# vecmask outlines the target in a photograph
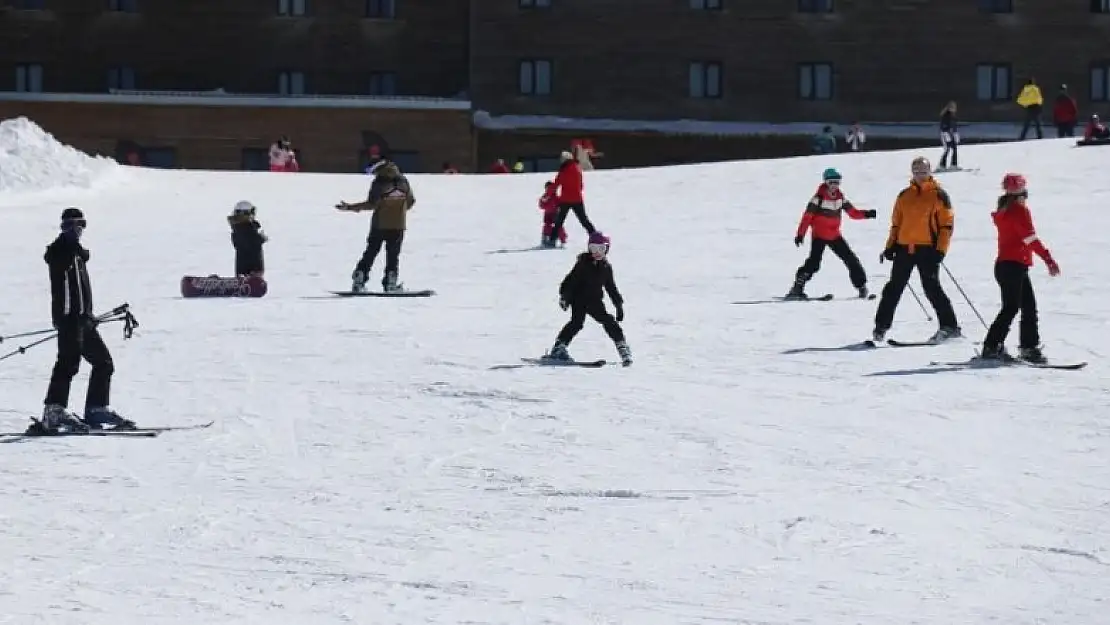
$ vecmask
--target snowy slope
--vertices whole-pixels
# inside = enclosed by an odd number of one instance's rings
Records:
[[[62,439],[0,445],[0,623],[67,625],[542,623],[1081,624],[1110,623],[1104,598],[1110,569],[1110,472],[1105,370],[1097,356],[1108,351],[1105,238],[1110,229],[1102,150],[1043,141],[966,148],[960,156],[981,171],[943,175],[959,211],[949,266],[987,320],[996,312],[991,211],[1001,174],[1014,168],[1028,175],[1039,230],[1064,269],[1057,281],[1034,268],[1048,355],[1093,362],[1084,372],[1008,370],[927,373],[929,361],[966,359],[985,330],[945,277],[968,340],[939,348],[783,353],[801,348],[845,346],[870,334],[874,301],[731,306],[784,293],[804,253],[791,244],[798,216],[826,165],[842,169],[849,198],[880,211],[881,220],[846,224],[849,238],[880,289],[886,267],[877,263],[894,194],[906,182],[912,151],[590,173],[586,181],[590,215],[613,239],[612,261],[627,301],[626,329],[637,361],[632,368],[488,370],[546,350],[566,317],[557,307],[556,287],[585,238],[571,219],[571,250],[492,254],[494,250],[530,247],[539,237],[541,176],[412,176],[418,198],[401,263],[408,286],[439,290],[430,300],[325,300],[327,289],[345,288],[364,241],[369,218],[330,210],[335,201],[364,197],[368,180],[360,176],[138,171],[129,185],[62,199],[0,199],[5,226],[0,334],[38,329],[49,321],[42,248],[55,233],[60,209],[76,200],[89,216],[90,267],[100,308],[129,301],[142,326],[134,340],[122,341],[117,324],[103,330],[116,359],[115,407],[146,425],[217,420],[211,430],[167,434],[154,440]],[[240,198],[256,202],[266,233],[270,293],[262,300],[180,300],[180,275],[231,271],[226,214]],[[49,344],[0,362],[0,430],[20,429],[39,410],[54,352]],[[934,330],[907,295],[891,334],[913,340]],[[570,350],[580,358],[617,356],[599,327],[588,325]],[[850,294],[846,272],[831,255],[809,290]],[[75,383],[71,406],[82,406],[87,367]]]

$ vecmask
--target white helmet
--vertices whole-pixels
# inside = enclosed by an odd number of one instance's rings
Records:
[[[256,209],[254,205],[251,202],[243,200],[238,202],[235,206],[233,210],[233,214],[253,214]]]

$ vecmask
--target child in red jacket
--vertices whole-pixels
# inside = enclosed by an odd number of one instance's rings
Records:
[[[1059,275],[1060,269],[1050,253],[1037,236],[1026,200],[1027,196],[1026,179],[1021,174],[1009,173],[1002,180],[1003,194],[998,200],[998,206],[992,217],[998,232],[998,250],[994,270],[995,278],[1001,289],[1002,305],[983,342],[981,358],[997,360],[1011,359],[1004,349],[1004,342],[1014,318],[1020,312],[1019,359],[1041,364],[1046,361],[1041,351],[1036,301],[1029,273],[1034,253],[1043,260],[1051,276]]]
[[[804,291],[805,285],[819,270],[824,250],[828,248],[847,265],[851,282],[858,291],[860,298],[868,299],[869,293],[866,284],[866,274],[859,260],[840,233],[841,211],[845,212],[853,219],[874,219],[877,215],[875,210],[860,210],[853,206],[840,191],[841,175],[835,168],[828,168],[823,173],[823,182],[809,202],[798,227],[794,243],[800,247],[804,241],[806,232],[812,228],[811,251],[803,265],[797,270],[794,284],[785,297],[789,300],[803,300],[808,298]]]
[[[552,181],[545,182],[545,189],[543,195],[539,198],[538,205],[540,210],[543,211],[543,224],[541,242],[541,246],[546,246],[549,241],[553,239],[552,233],[559,211],[559,204],[556,192],[556,184]],[[561,246],[565,246],[567,239],[567,234],[565,228],[560,228],[558,232],[557,237],[560,242]]]

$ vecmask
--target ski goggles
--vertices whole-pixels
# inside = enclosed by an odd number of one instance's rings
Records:
[[[62,230],[73,229],[79,229],[84,230],[87,226],[87,221],[83,218],[79,218],[77,219],[67,219],[62,221],[61,226]]]
[[[600,243],[591,243],[587,246],[589,253],[595,257],[602,257],[606,255],[608,250],[608,244]]]

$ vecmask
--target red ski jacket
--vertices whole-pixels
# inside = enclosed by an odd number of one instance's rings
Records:
[[[1039,239],[1035,231],[1030,211],[1022,198],[1003,196],[999,198],[998,209],[991,215],[998,232],[998,250],[997,261],[1008,261],[1021,263],[1028,267],[1033,265],[1032,255],[1036,253],[1050,268],[1055,263],[1049,251]]]
[[[846,212],[850,218],[859,220],[868,218],[866,213],[852,205],[837,187],[831,187],[825,184],[821,184],[805,209],[797,230],[797,237],[803,237],[812,225],[812,238],[828,241],[836,240],[841,237],[841,211]]]
[[[560,167],[554,181],[558,189],[558,203],[569,204],[583,203],[583,190],[584,186],[582,170],[577,162],[573,160],[567,160]]]
[[[553,213],[559,211],[559,206],[558,201],[554,193],[544,193],[538,200],[538,208],[546,213]]]

